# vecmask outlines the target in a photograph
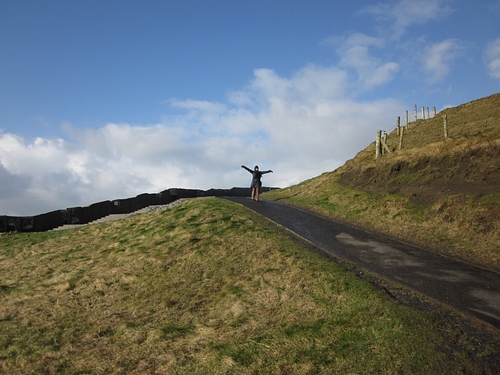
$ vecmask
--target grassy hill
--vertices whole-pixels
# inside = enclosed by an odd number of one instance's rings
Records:
[[[375,141],[342,167],[292,187],[265,194],[265,198],[285,202],[307,208],[337,220],[348,222],[448,256],[500,271],[500,93],[456,107],[443,110],[433,118],[414,122],[404,131],[403,148],[399,149],[399,135],[395,129],[387,134],[387,145],[392,152],[375,158]],[[443,115],[448,118],[449,138],[444,138]]]
[[[243,207],[217,198],[202,198],[163,211],[132,216],[126,219],[57,232],[0,234],[0,373],[12,374],[348,374],[494,374],[500,371],[500,336],[498,332],[445,310],[439,309],[424,300],[411,307],[391,299],[385,291],[358,277],[356,271],[331,261],[280,231],[277,227]],[[385,284],[396,295],[397,287]]]

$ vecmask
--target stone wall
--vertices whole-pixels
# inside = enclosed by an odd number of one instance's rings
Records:
[[[208,196],[250,196],[250,188],[243,188],[235,187],[231,189],[211,189],[206,191],[190,189],[173,188],[154,194],[141,194],[133,198],[120,199],[95,203],[85,207],[75,207],[58,210],[34,216],[17,217],[9,216],[0,216],[0,233],[7,232],[40,232],[47,231],[68,224],[86,224],[111,214],[127,214],[152,205],[161,205],[170,203],[181,198],[190,198]],[[260,192],[266,192],[274,188],[262,187]]]

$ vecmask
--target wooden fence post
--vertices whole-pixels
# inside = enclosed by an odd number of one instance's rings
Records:
[[[384,135],[381,140],[382,152],[383,154],[387,153],[391,153],[392,152],[387,145],[387,138],[388,134],[385,132],[384,131]]]
[[[398,116],[397,121],[397,135],[400,135],[401,131],[401,125],[400,116]]]
[[[429,107],[427,107],[427,118],[429,119],[430,118],[430,114]]]
[[[417,120],[417,106],[415,103],[414,108],[414,116],[416,122]]]
[[[422,107],[422,119],[425,119],[425,107]]]
[[[404,132],[405,128],[403,126],[401,129],[401,132],[399,140],[399,150],[402,150],[403,148],[403,140]]]
[[[444,132],[444,136],[446,140],[448,137],[448,122],[447,115],[445,115],[443,116]]]
[[[435,117],[437,113],[436,111],[436,107],[433,107],[433,116]]]
[[[376,146],[375,154],[375,158],[378,158],[380,154],[381,148],[381,135],[382,131],[378,129],[376,137],[376,141],[375,148]]]
[[[405,125],[408,129],[409,125],[409,114],[408,110],[406,110],[405,115]]]

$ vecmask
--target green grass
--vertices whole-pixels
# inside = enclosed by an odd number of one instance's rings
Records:
[[[33,234],[7,234],[0,236],[0,372],[16,374],[38,373],[85,374],[153,374],[433,374],[482,373],[485,363],[497,354],[491,345],[480,345],[445,318],[441,310],[419,311],[396,303],[385,294],[340,265],[311,251],[257,215],[236,204],[214,198],[194,200],[166,211],[135,216],[115,222],[92,225],[67,231]]]

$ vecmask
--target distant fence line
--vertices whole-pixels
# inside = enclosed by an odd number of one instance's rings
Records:
[[[378,130],[376,136],[375,149],[375,159],[386,153],[391,153],[392,151],[387,145],[387,133],[382,134],[382,130]],[[398,116],[397,121],[397,126],[396,128],[399,139],[398,149],[403,149],[403,141],[405,129],[410,129],[409,112],[410,111],[406,110],[405,115],[405,127],[401,126],[401,118],[402,117]],[[421,120],[431,119],[429,107],[425,108],[423,105],[421,108]],[[448,122],[447,115],[443,116],[444,137],[445,139],[449,137],[448,128]],[[414,121],[418,121],[418,108],[416,104],[414,106]],[[437,115],[436,107],[433,107],[433,118]]]
[[[431,118],[430,115],[430,111],[429,107],[426,107],[422,106],[421,109],[421,119],[427,119]],[[415,103],[414,108],[414,121],[418,121],[418,107]],[[410,125],[409,124],[408,118],[409,116],[409,112],[410,111],[406,110],[406,126]],[[436,108],[437,107],[433,107],[433,117],[435,117],[437,113]]]
[[[128,214],[149,206],[156,205],[165,205],[181,198],[210,197],[208,196],[250,196],[251,193],[250,188],[233,187],[232,189],[211,189],[206,191],[189,189],[171,188],[156,194],[141,194],[133,198],[121,199],[100,202],[84,207],[75,207],[57,210],[40,215],[19,217],[0,215],[0,233],[11,232],[41,232],[51,230],[66,224],[87,224],[111,214]],[[266,192],[276,188],[262,187],[261,191]]]

